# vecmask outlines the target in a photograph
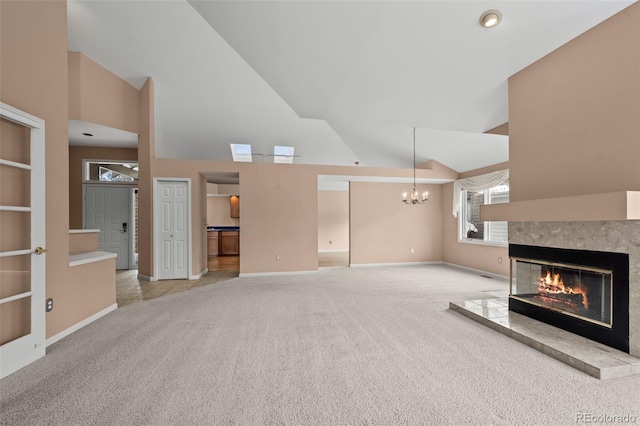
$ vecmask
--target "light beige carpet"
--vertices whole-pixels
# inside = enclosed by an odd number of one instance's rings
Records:
[[[507,289],[506,281],[487,278],[443,266],[417,266],[325,269],[314,275],[235,279],[122,308],[51,346],[46,357],[0,382],[0,418],[3,425],[112,425],[300,424],[576,424],[576,414],[635,415],[640,423],[640,380],[638,376],[602,382],[447,309],[448,301],[492,296]]]

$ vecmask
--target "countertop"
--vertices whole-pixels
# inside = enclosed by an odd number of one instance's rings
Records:
[[[239,226],[208,226],[207,229],[207,231],[238,231],[240,230]]]

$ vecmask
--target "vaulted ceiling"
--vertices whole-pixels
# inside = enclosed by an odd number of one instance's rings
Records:
[[[508,138],[483,132],[508,121],[507,78],[622,9],[634,1],[481,1],[102,1],[72,0],[68,1],[69,51],[80,51],[139,89],[149,75],[155,79],[156,156],[231,161],[230,143],[251,143],[254,153],[272,153],[274,145],[294,146],[297,163],[371,166],[382,167],[412,167],[412,127],[416,127],[416,159],[418,163],[433,159],[461,172],[508,160]],[[489,30],[479,26],[479,16],[487,9],[500,9],[504,18],[498,26]],[[255,157],[254,161],[273,161],[268,157]]]

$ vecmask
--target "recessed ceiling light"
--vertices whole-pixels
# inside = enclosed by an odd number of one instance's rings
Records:
[[[93,137],[93,134],[89,133],[82,133],[82,135],[90,137]]]
[[[491,28],[497,26],[501,21],[502,17],[502,13],[497,9],[493,9],[485,12],[481,15],[479,21],[481,25],[485,28]]]

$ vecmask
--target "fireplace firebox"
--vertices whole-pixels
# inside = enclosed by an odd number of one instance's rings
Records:
[[[629,254],[580,250],[573,250],[512,244],[508,247],[511,261],[511,275],[509,305],[509,310],[522,314],[629,353]]]

